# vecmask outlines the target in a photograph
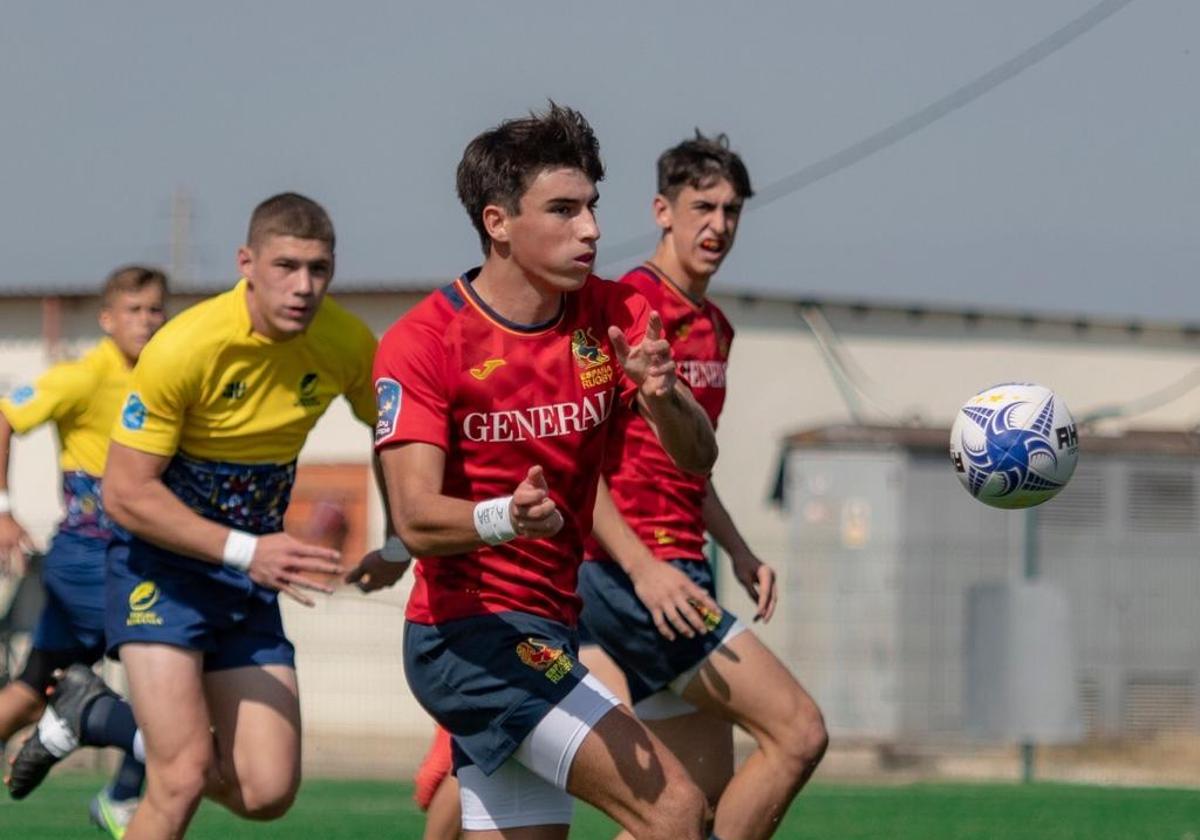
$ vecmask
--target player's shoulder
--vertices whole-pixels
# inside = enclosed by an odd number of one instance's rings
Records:
[[[362,352],[365,348],[372,351],[377,341],[373,332],[361,318],[331,297],[327,296],[323,300],[310,330],[319,341],[341,347],[355,353]]]
[[[626,272],[620,279],[620,283],[636,290],[648,300],[655,302],[661,299],[664,291],[661,277],[647,265],[642,264]]]
[[[646,297],[640,289],[632,284],[621,281],[606,280],[595,275],[590,275],[581,291],[585,299],[590,304],[599,304],[611,307],[615,306],[622,309],[639,308],[648,305]]]
[[[150,340],[143,352],[155,354],[177,351],[191,355],[226,342],[236,330],[239,319],[232,317],[236,312],[234,305],[239,302],[237,288],[205,299],[187,308],[167,321]]]
[[[417,342],[421,344],[442,344],[449,326],[465,312],[467,305],[456,282],[451,282],[429,294],[393,323],[381,340],[381,344],[390,346],[398,342]]]

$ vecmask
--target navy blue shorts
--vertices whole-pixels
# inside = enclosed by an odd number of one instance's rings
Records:
[[[701,663],[717,648],[738,619],[727,610],[706,619],[711,632],[688,639],[678,634],[674,640],[668,640],[659,632],[648,609],[641,602],[628,575],[612,560],[598,560],[581,563],[577,590],[584,603],[579,622],[623,671],[629,687],[631,699],[635,704],[665,688],[674,680]],[[711,570],[707,561],[677,560],[667,561],[715,598],[715,587]]]
[[[107,557],[106,600],[106,632],[109,657],[117,658],[120,646],[126,643],[157,643],[204,652],[204,671],[279,664],[294,667],[294,647],[284,633],[276,592],[257,585],[241,572],[177,554],[131,536],[117,536],[110,542]]]
[[[456,767],[474,763],[485,775],[494,772],[515,750],[544,717],[583,679],[588,670],[578,661],[578,637],[575,630],[555,621],[523,613],[506,613],[468,617],[433,625],[405,622],[404,655],[406,677],[416,699],[436,721],[452,734]]]
[[[78,651],[80,658],[92,663],[103,655],[105,638],[105,559],[107,539],[60,532],[54,538],[42,562],[41,575],[46,594],[46,602],[33,635],[33,647],[45,651]]]

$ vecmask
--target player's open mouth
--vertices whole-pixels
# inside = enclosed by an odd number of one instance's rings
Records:
[[[596,254],[594,251],[576,257],[575,262],[587,265],[591,265],[595,259]]]
[[[721,254],[724,250],[724,243],[720,240],[713,238],[706,238],[699,243],[702,250],[714,254]]]

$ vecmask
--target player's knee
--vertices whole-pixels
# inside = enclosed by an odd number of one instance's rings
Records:
[[[170,803],[171,808],[187,808],[201,799],[206,789],[207,772],[212,759],[212,749],[200,744],[196,744],[174,756],[169,760],[155,763],[149,776],[152,785],[148,787],[148,795],[152,794],[159,802]]]
[[[829,739],[823,716],[818,706],[806,694],[797,701],[796,713],[786,718],[783,724],[784,729],[777,743],[780,752],[788,767],[788,771],[797,775],[805,775],[811,772],[822,759],[828,747]]]
[[[679,840],[683,838],[701,837],[706,824],[709,808],[704,794],[685,774],[676,779],[670,779],[660,796],[650,806],[648,824],[645,829],[637,833],[638,840]]]
[[[248,819],[260,821],[269,821],[277,819],[285,815],[294,803],[298,788],[298,780],[265,778],[242,782],[240,793],[242,815]]]

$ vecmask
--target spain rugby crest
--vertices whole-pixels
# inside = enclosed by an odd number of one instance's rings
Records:
[[[571,658],[565,655],[561,648],[552,647],[546,643],[529,638],[518,643],[516,647],[516,653],[521,662],[527,666],[544,673],[551,682],[556,683],[573,670],[573,664]]]
[[[580,379],[585,388],[589,388],[607,384],[614,378],[614,370],[609,357],[594,336],[590,327],[573,330],[571,341],[571,351],[577,365],[580,369]]]

